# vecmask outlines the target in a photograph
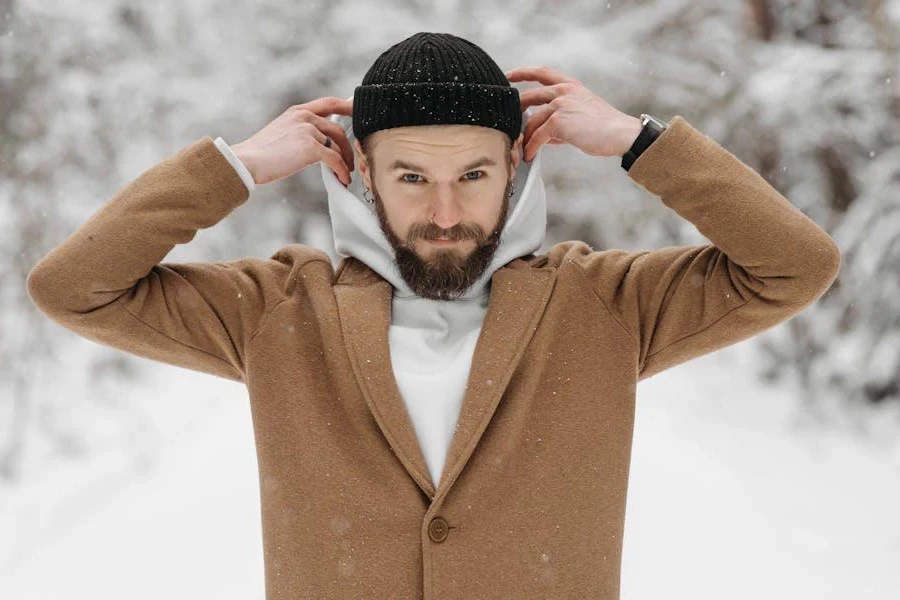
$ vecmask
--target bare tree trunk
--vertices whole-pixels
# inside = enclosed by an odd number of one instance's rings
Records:
[[[893,91],[889,108],[894,119],[900,120],[900,29],[891,21],[886,9],[884,0],[868,0],[869,8],[868,14],[876,34],[876,42],[878,46],[884,53],[887,71]]]
[[[771,41],[774,35],[775,25],[774,15],[771,7],[770,0],[748,0],[748,5],[752,18],[755,33],[757,38],[766,41]]]

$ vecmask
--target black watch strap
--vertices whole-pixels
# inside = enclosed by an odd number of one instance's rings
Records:
[[[651,145],[662,133],[668,126],[648,114],[642,114],[641,117],[644,124],[642,129],[629,150],[623,155],[621,165],[627,172],[643,151]]]

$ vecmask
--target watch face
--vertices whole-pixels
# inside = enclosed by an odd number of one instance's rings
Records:
[[[653,124],[656,128],[660,129],[664,129],[667,125],[652,116],[648,114],[642,114],[642,122],[645,126],[649,122]]]

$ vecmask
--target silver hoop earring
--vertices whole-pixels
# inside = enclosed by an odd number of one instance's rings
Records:
[[[370,193],[370,192],[368,188],[364,186],[364,188],[363,197],[366,202],[370,204],[374,203],[375,199],[366,195]]]
[[[507,194],[510,198],[514,195],[515,191],[515,181],[512,181],[509,185]]]

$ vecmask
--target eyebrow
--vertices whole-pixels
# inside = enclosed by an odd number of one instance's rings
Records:
[[[429,173],[427,169],[423,167],[407,162],[401,159],[396,159],[389,165],[389,170],[393,171],[394,170],[403,169],[425,173]],[[463,167],[462,171],[466,172],[481,166],[496,166],[496,161],[489,157],[483,156]]]

